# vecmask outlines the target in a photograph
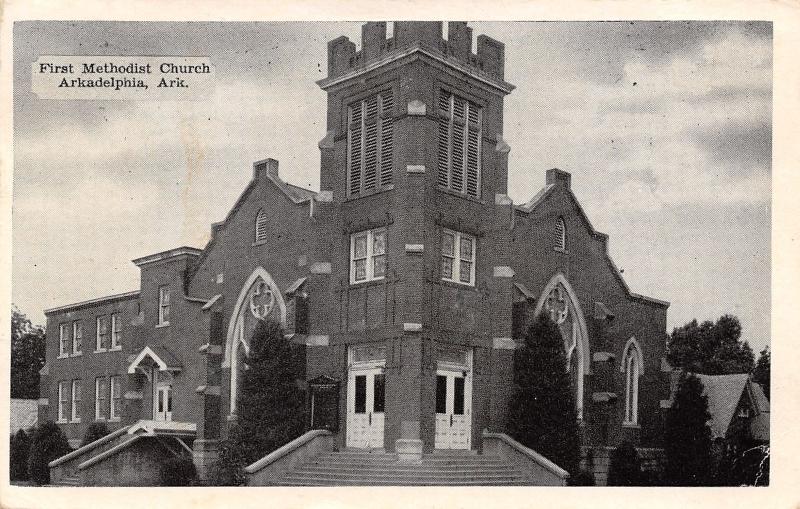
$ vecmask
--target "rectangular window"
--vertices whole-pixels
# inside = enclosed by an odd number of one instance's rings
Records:
[[[121,376],[111,376],[110,393],[110,398],[111,402],[110,409],[110,420],[119,420],[121,415],[121,401],[122,397],[121,388]]]
[[[71,413],[71,422],[80,422],[80,414],[81,392],[81,380],[72,380],[72,390]]]
[[[60,381],[58,385],[58,422],[67,422],[67,416],[68,394],[69,389],[67,381]]]
[[[383,279],[386,272],[386,228],[377,229],[360,232],[351,236],[351,250],[350,279],[352,283]]]
[[[104,377],[97,377],[95,380],[95,420],[105,420],[106,416],[107,387],[106,378]]]
[[[436,413],[443,414],[447,413],[446,408],[447,382],[447,376],[437,375],[436,396]]]
[[[106,351],[108,344],[108,324],[106,316],[98,316],[96,320],[96,343],[95,352],[101,352]]]
[[[121,320],[120,313],[111,313],[111,349],[113,350],[120,349],[121,347],[122,321]]]
[[[475,237],[464,233],[448,230],[444,230],[442,236],[442,279],[469,285],[475,285]]]
[[[480,142],[482,134],[482,109],[474,103],[445,91],[440,91],[438,109],[438,182],[439,186],[476,198],[480,196],[481,149]]]
[[[78,355],[82,354],[82,321],[74,321],[72,325],[73,337],[73,355]]]
[[[159,288],[159,314],[158,325],[169,325],[170,303],[170,291],[167,286],[163,286]]]
[[[354,409],[355,413],[360,414],[366,413],[366,375],[357,375],[355,378],[355,400]]]
[[[70,329],[69,324],[60,324],[59,329],[59,358],[63,357],[67,357],[69,354],[69,348],[70,336],[69,331]]]
[[[393,141],[393,98],[392,91],[388,90],[359,101],[348,107],[348,196],[356,196],[365,194],[392,185],[393,159],[392,147]]]

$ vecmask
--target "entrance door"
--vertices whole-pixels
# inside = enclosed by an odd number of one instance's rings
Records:
[[[156,394],[155,416],[155,420],[160,421],[171,421],[172,415],[172,402],[171,385],[165,384],[158,384]]]
[[[384,442],[385,376],[381,367],[365,369],[351,369],[349,376],[348,391],[347,436],[347,446],[357,448],[384,448]]]
[[[437,372],[436,385],[436,412],[435,435],[435,449],[470,449],[471,445],[471,378],[465,370],[460,371],[440,368]]]

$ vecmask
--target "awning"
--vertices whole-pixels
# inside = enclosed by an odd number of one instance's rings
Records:
[[[128,367],[128,373],[133,375],[143,361],[148,357],[158,366],[160,371],[178,372],[182,370],[182,366],[175,356],[164,347],[157,345],[149,345],[144,347]]]

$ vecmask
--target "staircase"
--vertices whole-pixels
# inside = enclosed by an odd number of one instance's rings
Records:
[[[510,463],[499,456],[489,455],[479,455],[473,451],[467,452],[439,452],[424,455],[421,464],[399,463],[395,453],[372,453],[346,450],[322,454],[304,463],[274,483],[281,486],[430,486],[501,486],[530,484],[525,475]]]
[[[76,487],[80,486],[80,481],[78,477],[74,476],[66,476],[59,479],[50,485],[54,486],[71,487]]]

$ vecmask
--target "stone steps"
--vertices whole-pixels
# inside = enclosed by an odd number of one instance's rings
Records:
[[[508,462],[498,456],[485,456],[474,453],[438,453],[424,455],[420,464],[399,462],[395,453],[341,451],[322,455],[307,461],[275,483],[284,486],[478,486],[523,485],[530,484],[525,475]]]
[[[62,477],[58,482],[53,484],[53,486],[60,486],[64,487],[75,486],[75,487],[80,486],[80,481],[78,477]]]

